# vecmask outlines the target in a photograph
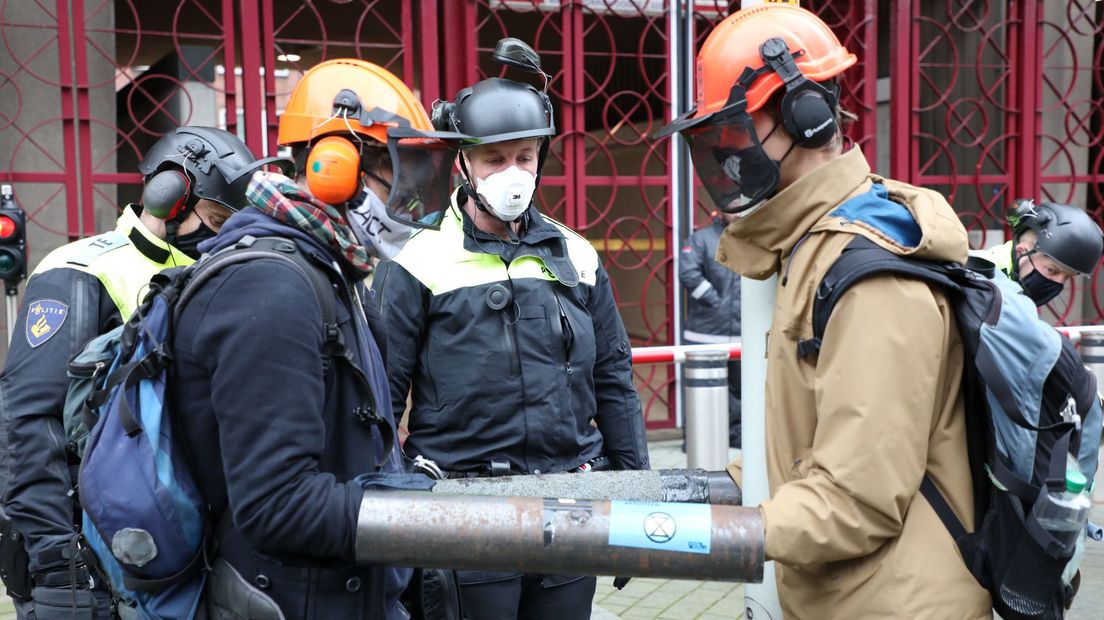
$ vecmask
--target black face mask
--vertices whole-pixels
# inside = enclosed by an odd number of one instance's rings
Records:
[[[199,225],[196,230],[185,234],[178,234],[170,242],[171,245],[186,255],[193,259],[198,259],[200,255],[198,245],[203,242],[216,236],[216,232],[209,228],[204,222],[200,221]]]
[[[1044,277],[1038,270],[1034,270],[1026,276],[1022,278],[1020,282],[1025,294],[1035,302],[1036,306],[1040,307],[1046,304],[1060,294],[1064,287],[1063,283],[1057,282]]]

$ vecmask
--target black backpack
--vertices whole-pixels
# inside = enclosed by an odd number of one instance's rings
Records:
[[[848,288],[864,278],[888,274],[921,280],[942,290],[952,305],[964,348],[963,390],[966,408],[967,445],[973,484],[977,529],[969,534],[927,475],[920,489],[956,542],[971,573],[991,595],[994,608],[1005,620],[1062,617],[1075,592],[1060,579],[1071,556],[1035,519],[1030,510],[1042,492],[1064,490],[1067,453],[1080,458],[1080,466],[1090,481],[1096,469],[1096,450],[1101,438],[1101,409],[1094,376],[1086,370],[1071,342],[1038,318],[1036,308],[1015,283],[988,264],[971,269],[955,263],[940,263],[906,258],[883,249],[864,237],[854,238],[819,284],[813,310],[813,338],[798,343],[798,353],[803,357],[818,352],[834,306]]]

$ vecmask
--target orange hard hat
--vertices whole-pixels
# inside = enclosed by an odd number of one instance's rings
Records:
[[[857,62],[857,57],[846,49],[828,26],[813,13],[792,4],[768,4],[761,6],[737,11],[718,24],[707,37],[697,57],[697,97],[694,118],[704,117],[720,110],[728,103],[730,92],[746,69],[759,70],[765,63],[760,53],[760,46],[770,38],[781,38],[786,42],[799,70],[811,81],[820,82],[838,75]],[[747,89],[747,113],[761,109],[776,90],[784,85],[776,71],[765,71]]]
[[[360,59],[335,59],[318,64],[305,73],[292,92],[284,112],[279,118],[278,144],[282,146],[306,142],[327,134],[355,132],[386,144],[388,127],[408,126],[416,130],[431,131],[433,127],[423,105],[400,79],[382,67]]]

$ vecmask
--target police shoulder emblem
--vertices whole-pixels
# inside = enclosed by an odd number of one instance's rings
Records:
[[[33,349],[43,344],[55,335],[60,329],[68,316],[68,305],[52,299],[45,299],[29,302],[26,323],[26,340]]]

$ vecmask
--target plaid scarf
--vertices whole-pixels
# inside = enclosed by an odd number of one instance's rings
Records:
[[[254,207],[281,222],[310,234],[344,257],[356,272],[363,276],[369,275],[373,269],[368,250],[358,242],[344,215],[336,208],[317,199],[290,179],[282,174],[258,171],[252,177],[246,191],[246,197]]]

